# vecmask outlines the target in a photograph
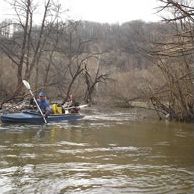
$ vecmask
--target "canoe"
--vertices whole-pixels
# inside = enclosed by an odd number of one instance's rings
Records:
[[[22,111],[24,112],[10,113],[6,113],[1,116],[1,122],[4,123],[20,123],[37,124],[44,124],[44,121],[40,113],[35,111]],[[69,121],[75,121],[80,119],[84,117],[84,116],[78,113],[69,113],[67,114],[52,114],[48,116],[47,117],[46,119],[48,123],[56,122]]]

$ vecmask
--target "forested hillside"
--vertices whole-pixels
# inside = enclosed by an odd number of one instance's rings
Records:
[[[59,16],[59,9],[51,9],[50,0],[45,8],[45,12],[40,25],[34,25],[32,10],[33,4],[29,1],[19,3],[22,5],[22,9],[18,10],[18,17],[16,21],[10,20],[6,20],[0,24],[0,65],[1,69],[0,80],[0,100],[2,106],[5,102],[22,100],[26,94],[22,84],[23,79],[28,80],[36,93],[44,88],[51,100],[60,99],[64,101],[71,92],[80,101],[100,104],[105,103],[110,105],[129,106],[134,101],[151,103],[159,115],[162,113],[178,120],[189,120],[193,119],[193,76],[192,72],[193,62],[193,41],[194,37],[193,12],[194,7],[184,4],[178,3],[175,1],[162,1],[165,8],[170,9],[172,17],[157,23],[146,23],[142,21],[133,21],[119,25],[120,24],[103,24],[84,21],[62,21]],[[52,17],[48,16],[52,11]]]

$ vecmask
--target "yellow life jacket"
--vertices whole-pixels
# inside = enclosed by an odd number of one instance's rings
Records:
[[[53,114],[62,114],[62,107],[60,105],[56,104],[52,104],[52,110]]]

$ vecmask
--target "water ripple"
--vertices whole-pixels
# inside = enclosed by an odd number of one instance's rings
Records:
[[[20,192],[29,193],[77,193],[100,193],[102,192],[106,194],[111,193],[149,193],[153,194],[162,193],[186,193],[183,191],[193,191],[189,184],[191,180],[191,173],[184,169],[176,169],[169,166],[138,165],[132,164],[121,165],[113,164],[89,163],[71,162],[69,163],[56,163],[33,165],[27,165],[19,168],[17,167],[8,168],[0,171],[1,174],[14,177],[18,179],[20,176],[20,180],[23,185],[23,189],[15,189],[11,187],[11,183],[8,178],[1,179],[0,185],[4,192],[5,191],[20,193]],[[188,183],[183,187],[182,188],[183,183]],[[181,177],[185,177],[184,181]],[[164,174],[161,176],[161,171]]]
[[[48,194],[53,193],[60,194],[64,193],[93,194],[97,193],[110,194],[128,193],[135,194],[147,193],[151,194],[172,193],[180,194],[185,193],[193,193],[194,184],[193,179],[193,165],[194,159],[192,154],[194,150],[193,137],[193,126],[185,125],[167,125],[161,122],[150,123],[140,122],[132,122],[136,118],[136,114],[132,113],[113,111],[111,113],[102,113],[95,110],[92,114],[88,114],[84,119],[74,123],[54,123],[43,126],[20,125],[0,126],[0,183],[1,193],[41,193]]]

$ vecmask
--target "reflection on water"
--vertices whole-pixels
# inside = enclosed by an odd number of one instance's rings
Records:
[[[93,111],[82,120],[75,123],[70,123],[50,124],[46,126],[16,125],[0,125],[0,193],[106,193],[194,193],[194,182],[193,178],[194,162],[194,133],[192,124],[137,121],[136,114],[118,111],[113,111],[111,113],[104,113]]]

